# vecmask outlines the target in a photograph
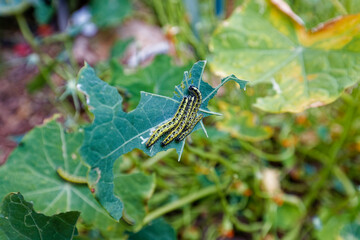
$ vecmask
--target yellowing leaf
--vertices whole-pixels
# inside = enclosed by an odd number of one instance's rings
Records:
[[[220,130],[230,133],[232,137],[233,137],[253,142],[261,141],[267,139],[271,137],[273,133],[273,129],[268,126],[262,126],[257,124],[256,117],[252,112],[248,111],[241,110],[240,107],[233,106],[228,104],[224,102],[220,102],[219,106],[221,110],[224,114],[224,120],[217,122],[216,126]]]
[[[315,30],[309,31],[295,19],[299,19],[290,9],[286,15],[278,6],[264,3],[260,6],[253,2],[243,9],[235,11],[231,18],[216,30],[211,40],[210,47],[214,57],[210,63],[212,70],[221,75],[233,73],[239,77],[249,80],[251,85],[266,83],[274,90],[267,96],[257,99],[255,106],[265,111],[277,113],[282,112],[300,112],[308,108],[321,106],[335,101],[345,89],[353,85],[359,80],[360,68],[360,14],[343,17],[330,22]],[[286,8],[282,4],[282,9]]]

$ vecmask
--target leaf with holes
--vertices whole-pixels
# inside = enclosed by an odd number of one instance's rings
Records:
[[[75,211],[57,214],[50,217],[39,213],[35,212],[32,204],[24,200],[24,197],[19,193],[9,193],[4,199],[0,207],[0,239],[13,239],[11,240],[22,239],[36,240],[45,239],[70,240],[77,234],[77,231],[75,225],[79,217],[80,213]]]
[[[236,81],[240,86],[240,88],[244,88],[247,82],[239,79],[232,75],[222,79],[221,83],[215,89],[201,79],[205,66],[205,61],[200,61],[195,63],[189,73],[185,71],[183,80],[180,85],[175,87],[175,93],[172,98],[145,92],[141,92],[141,98],[137,107],[132,112],[127,113],[122,110],[122,98],[118,93],[117,89],[100,80],[96,75],[93,69],[87,64],[81,69],[78,78],[78,88],[87,95],[88,104],[95,117],[94,122],[85,131],[85,139],[81,151],[82,156],[91,167],[89,175],[89,183],[91,187],[95,189],[96,196],[100,202],[116,220],[121,218],[123,209],[123,205],[119,198],[114,196],[114,191],[113,174],[112,170],[114,161],[122,155],[136,148],[140,149],[150,156],[170,148],[175,148],[180,158],[184,147],[185,141],[178,142],[172,142],[168,145],[164,147],[160,146],[161,139],[150,148],[145,147],[146,140],[150,137],[152,131],[160,124],[171,119],[178,107],[183,96],[188,95],[188,86],[193,85],[200,89],[202,96],[202,103],[199,111],[204,117],[212,115],[216,113],[210,111],[207,107],[209,100],[214,97],[220,87],[230,80]],[[203,126],[202,121],[194,127],[193,131],[197,130]]]
[[[35,128],[25,135],[18,147],[12,153],[6,163],[0,167],[0,196],[1,198],[10,192],[21,192],[28,201],[33,201],[35,210],[43,213],[49,215],[67,211],[81,211],[81,217],[85,223],[90,224],[106,232],[110,226],[113,229],[116,223],[93,197],[87,185],[81,184],[74,184],[64,180],[56,172],[59,167],[63,168],[68,174],[79,177],[85,177],[88,169],[82,162],[78,153],[78,150],[83,140],[83,133],[79,132],[69,133],[65,132],[60,124],[53,120],[41,126]]]
[[[261,1],[252,2],[245,8],[236,10],[233,15],[216,30],[209,45],[214,57],[211,62],[211,69],[221,75],[226,75],[233,72],[239,77],[250,80],[252,85],[267,83],[275,91],[269,91],[269,95],[257,99],[255,106],[265,111],[277,113],[282,112],[300,112],[308,108],[321,106],[335,101],[345,89],[353,85],[359,80],[360,70],[360,31],[360,14],[345,16],[323,26],[315,31],[308,31],[293,19],[299,19],[290,9]]]

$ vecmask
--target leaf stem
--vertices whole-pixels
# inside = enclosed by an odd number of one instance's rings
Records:
[[[286,148],[286,150],[278,154],[274,154],[266,153],[253,146],[247,142],[243,141],[240,141],[242,147],[254,154],[260,158],[263,158],[269,161],[279,162],[287,159],[292,156],[294,152],[294,147]]]
[[[218,186],[211,186],[200,190],[196,192],[194,192],[186,196],[168,204],[157,209],[149,213],[144,219],[143,223],[144,225],[159,217],[184,206],[185,205],[193,202],[205,197],[209,195],[215,194],[218,190]],[[221,186],[221,189],[225,188],[225,184],[224,186]]]
[[[261,225],[257,223],[252,224],[248,225],[241,222],[237,219],[233,212],[230,208],[227,202],[226,197],[223,191],[223,188],[217,175],[214,169],[212,167],[211,172],[211,176],[212,176],[215,183],[218,191],[217,192],[220,197],[220,200],[226,215],[230,220],[233,224],[237,230],[245,232],[252,232],[257,231],[261,229]]]
[[[36,52],[38,51],[38,46],[34,37],[23,15],[21,14],[16,14],[15,17],[19,26],[21,32],[25,39]]]
[[[348,108],[345,115],[343,124],[344,128],[339,140],[336,141],[331,148],[329,156],[322,171],[320,173],[319,179],[312,187],[310,192],[307,196],[305,200],[305,204],[306,208],[310,207],[318,195],[323,186],[330,175],[331,172],[336,164],[337,156],[341,148],[344,144],[347,137],[349,133],[354,119],[356,115],[357,105],[356,103],[359,98],[360,91],[354,88],[355,95],[355,99],[354,104],[351,104]]]

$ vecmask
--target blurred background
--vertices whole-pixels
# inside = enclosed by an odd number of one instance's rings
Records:
[[[124,99],[123,107],[126,112],[137,107],[141,90],[171,97],[177,84],[196,61],[206,59],[208,63],[203,78],[214,87],[220,83],[222,77],[232,74],[249,82],[244,92],[236,84],[228,83],[209,104],[210,109],[223,115],[209,117],[204,120],[210,138],[200,131],[194,133],[187,143],[180,164],[174,151],[167,151],[150,158],[140,151],[132,151],[122,157],[121,171],[131,173],[135,168],[156,173],[157,190],[149,204],[151,209],[178,198],[194,189],[227,182],[229,187],[223,193],[205,198],[167,215],[167,220],[182,239],[360,239],[360,156],[360,128],[358,83],[360,74],[360,0],[311,1],[281,0],[276,1],[204,0],[102,0],[80,1],[54,0],[0,0],[0,164],[4,163],[26,132],[56,113],[61,113],[61,121],[66,128],[88,123],[93,118],[86,106],[84,97],[76,88],[77,74],[85,61],[94,67],[98,76],[117,89]]]

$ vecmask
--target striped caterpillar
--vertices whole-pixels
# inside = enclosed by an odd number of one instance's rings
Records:
[[[196,118],[195,118],[193,122],[190,123],[190,125],[188,125],[187,129],[184,129],[178,137],[176,137],[175,141],[178,142],[179,142],[185,139],[187,135],[189,135],[193,129],[197,124],[203,117],[203,114],[198,115]]]
[[[195,98],[193,96],[189,98],[189,101],[186,108],[184,113],[179,123],[168,135],[161,143],[162,148],[163,147],[167,145],[175,139],[183,130],[186,126],[187,123],[196,103],[195,100]]]
[[[201,91],[194,86],[192,84],[188,89],[192,96],[183,97],[182,101],[179,106],[173,118],[169,121],[163,124],[156,129],[152,134],[146,143],[147,148],[151,147],[155,142],[161,138],[161,136],[170,131],[170,132],[166,137],[161,143],[161,146],[164,147],[170,143],[174,140],[177,142],[184,140],[191,132],[198,122],[203,118],[203,114],[197,115],[197,114],[201,105],[202,99]]]
[[[57,167],[57,172],[60,177],[65,180],[72,183],[83,184],[87,184],[87,179],[85,177],[75,176],[70,174],[66,172],[63,168],[59,167],[58,169]]]
[[[176,112],[173,118],[169,121],[163,124],[156,129],[152,134],[146,143],[146,147],[148,148],[150,147],[164,134],[175,127],[179,122],[184,114],[188,103],[188,98],[186,97],[184,97],[181,102],[179,107]]]
[[[200,90],[194,86],[192,85],[191,85],[188,90],[195,96],[196,100],[195,105],[192,112],[190,114],[188,122],[186,126],[178,137],[176,137],[175,141],[178,142],[179,142],[185,139],[186,136],[189,135],[198,122],[203,118],[203,115],[201,113],[198,117],[197,114],[200,108],[202,100],[202,96]]]

